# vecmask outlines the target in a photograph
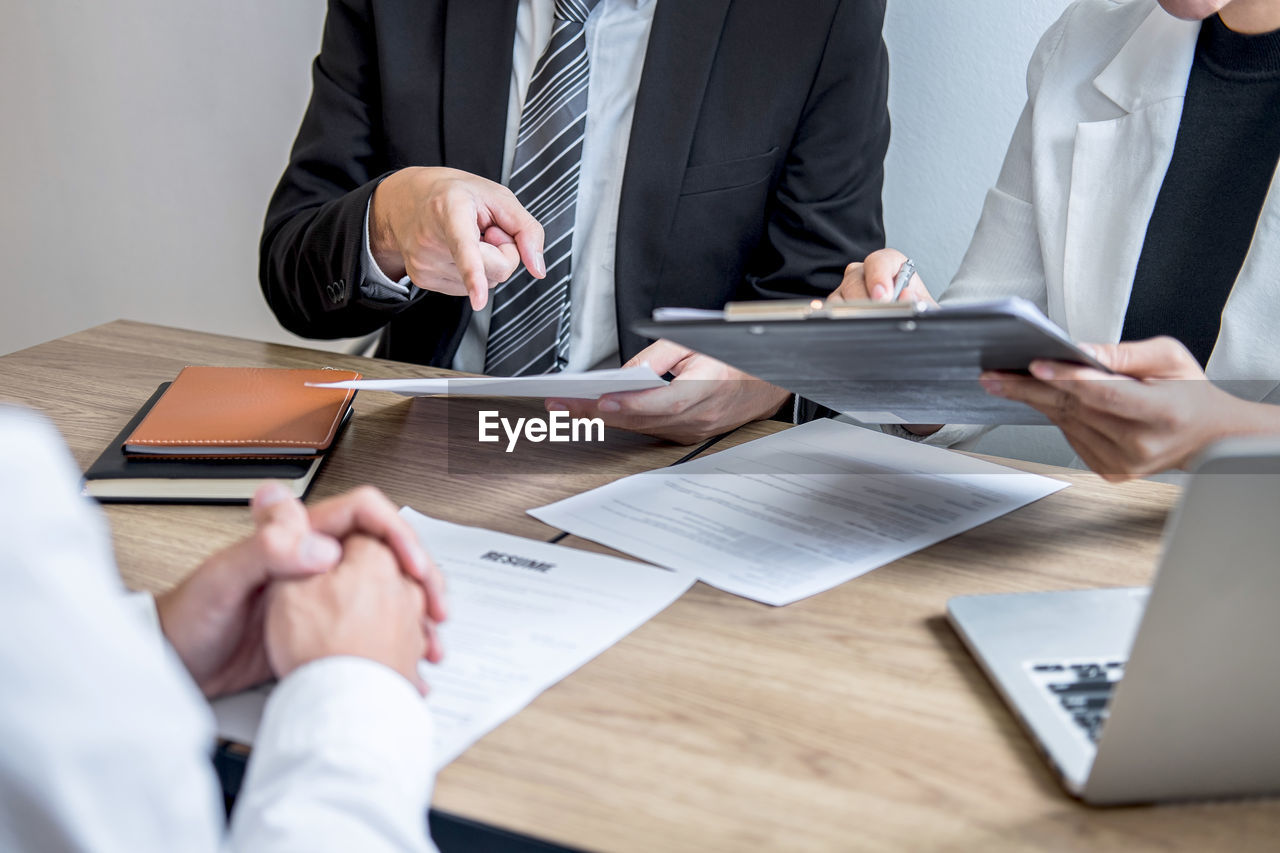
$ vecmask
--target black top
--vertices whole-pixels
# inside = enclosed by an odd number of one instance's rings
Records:
[[[1169,334],[1183,342],[1203,365],[1207,362],[1219,335],[1222,311],[1245,258],[1280,155],[1280,31],[1255,36],[1232,32],[1216,15],[1203,23],[1189,80],[1176,145],[1147,230],[1122,333],[1124,341]]]

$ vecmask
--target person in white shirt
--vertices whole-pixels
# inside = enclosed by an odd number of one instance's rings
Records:
[[[426,828],[432,786],[432,721],[423,700],[418,661],[441,658],[434,625],[445,617],[440,575],[389,501],[368,487],[306,508],[278,484],[266,484],[254,497],[255,534],[209,558],[177,588],[157,598],[125,592],[115,569],[106,519],[79,492],[79,472],[53,429],[34,413],[0,406],[0,626],[0,851],[31,851],[434,850]],[[269,701],[244,784],[228,829],[210,756],[215,732],[207,699],[272,678],[281,679]]]

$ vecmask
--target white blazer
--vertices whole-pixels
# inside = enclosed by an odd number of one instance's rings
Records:
[[[1015,131],[998,182],[987,195],[981,219],[963,263],[944,300],[1020,295],[1034,302],[1078,342],[1118,342],[1146,232],[1174,147],[1200,24],[1173,18],[1153,0],[1081,0],[1071,5],[1040,41],[1027,70],[1028,100]],[[1246,400],[1280,403],[1280,225],[1280,198],[1273,180],[1250,249],[1223,312],[1221,333],[1206,369],[1207,376]]]

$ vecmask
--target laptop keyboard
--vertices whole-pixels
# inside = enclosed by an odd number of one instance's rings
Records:
[[[1096,742],[1109,713],[1108,707],[1116,685],[1124,675],[1124,661],[1118,660],[1031,662],[1026,665],[1034,680],[1046,689],[1055,705],[1061,708],[1092,742]]]

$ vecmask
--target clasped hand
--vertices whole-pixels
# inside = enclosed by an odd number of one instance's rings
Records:
[[[277,482],[261,486],[251,502],[256,533],[209,558],[179,586],[156,599],[162,630],[202,691],[210,698],[241,690],[274,677],[282,678],[309,661],[337,655],[365,657],[394,669],[426,693],[416,665],[421,658],[438,663],[443,653],[435,626],[446,618],[443,578],[393,504],[377,490],[366,486],[307,508]]]

